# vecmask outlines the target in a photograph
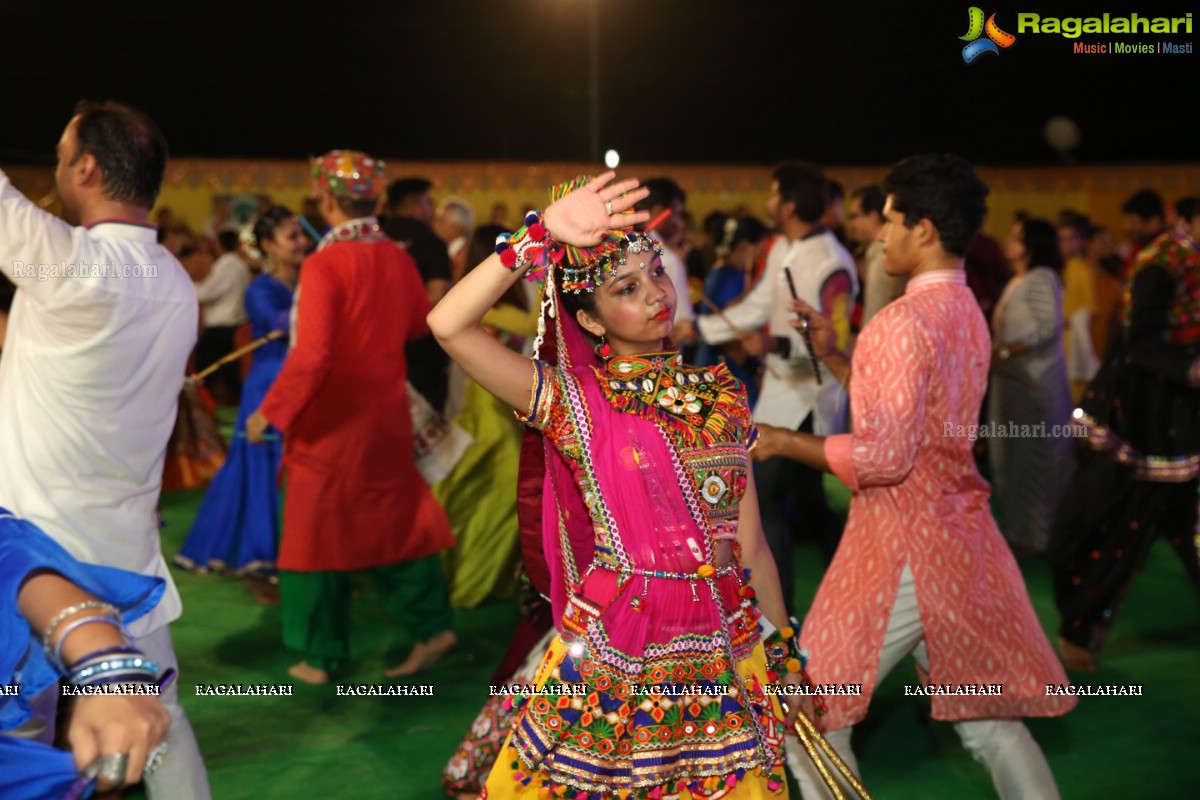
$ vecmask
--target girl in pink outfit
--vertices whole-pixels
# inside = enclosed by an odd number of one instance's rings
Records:
[[[514,726],[481,796],[493,800],[527,794],[594,800],[634,798],[755,800],[787,795],[782,773],[782,733],[801,708],[797,702],[786,719],[767,684],[801,685],[801,665],[791,635],[761,644],[756,595],[766,618],[784,632],[789,626],[774,565],[761,531],[749,455],[757,436],[741,384],[722,367],[691,367],[667,347],[676,299],[661,262],[662,244],[627,227],[648,218],[646,213],[623,214],[647,193],[630,180],[610,186],[611,173],[582,186],[561,187],[558,200],[498,246],[498,252],[466,276],[429,315],[429,324],[444,348],[474,380],[511,406],[546,438],[546,467],[543,488],[543,544],[551,570],[551,597],[558,634],[540,662],[532,694],[518,697]],[[479,321],[530,266],[545,273],[543,322],[553,323],[556,359],[531,361],[487,336]]]

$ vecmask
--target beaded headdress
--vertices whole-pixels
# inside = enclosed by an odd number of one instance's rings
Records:
[[[524,221],[525,225],[513,234],[502,234],[496,241],[496,250],[505,266],[512,268],[528,263],[532,264],[524,276],[527,281],[545,281],[534,353],[539,350],[546,332],[546,318],[555,318],[555,292],[571,293],[592,292],[608,278],[616,275],[620,267],[628,264],[629,256],[649,252],[662,256],[666,250],[660,241],[631,227],[609,230],[598,244],[590,247],[577,247],[556,242],[545,228],[540,213],[530,211]],[[551,188],[550,199],[552,203],[592,181],[587,175]]]
[[[386,187],[387,177],[385,163],[358,150],[332,150],[313,161],[310,175],[316,187],[325,189],[334,196],[358,200],[374,199],[382,195]]]

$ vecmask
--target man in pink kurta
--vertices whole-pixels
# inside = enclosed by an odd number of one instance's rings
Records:
[[[807,668],[817,684],[862,684],[862,695],[826,697],[828,738],[849,761],[851,727],[864,718],[874,689],[903,656],[913,653],[936,719],[952,721],[967,748],[990,769],[1001,797],[1039,798],[1059,796],[1045,759],[1017,717],[1061,715],[1075,706],[1076,698],[1057,690],[1068,681],[1031,607],[1020,571],[989,510],[989,487],[975,468],[970,431],[976,423],[987,382],[991,350],[988,326],[966,282],[962,258],[985,213],[986,189],[967,162],[953,156],[918,156],[899,163],[883,184],[888,194],[882,239],[889,274],[911,276],[905,294],[878,313],[863,330],[851,363],[828,344],[826,321],[809,315],[815,348],[834,375],[849,382],[853,433],[824,438],[768,430],[760,449],[791,456],[831,471],[854,491],[844,537],[804,622],[800,643],[812,656]],[[816,797],[815,784],[801,780],[806,797]]]

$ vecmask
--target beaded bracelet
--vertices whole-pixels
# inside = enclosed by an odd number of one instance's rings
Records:
[[[801,674],[806,666],[806,660],[797,643],[799,625],[793,617],[789,625],[775,631],[764,640],[763,644],[768,664],[770,678],[774,681],[784,674],[790,673]]]
[[[118,674],[123,676],[128,675],[138,678],[125,678],[125,682],[135,682],[152,683],[157,682],[159,670],[157,664],[142,655],[104,659],[76,668],[67,676],[67,680],[72,686],[89,685]]]
[[[89,609],[103,609],[120,621],[120,612],[114,605],[97,600],[89,600],[66,608],[59,612],[47,627],[43,640],[43,647],[50,653],[50,643],[57,628],[65,619],[78,612]]]
[[[763,644],[768,663],[768,678],[773,682],[777,681],[785,674],[798,674],[801,679],[800,685],[809,694],[815,685],[806,670],[808,659],[806,652],[799,647],[799,633],[800,625],[794,617],[789,619],[789,625],[780,630],[775,631],[765,639]],[[811,693],[815,714],[820,717],[826,713],[826,707],[822,697]]]
[[[544,255],[549,255],[560,245],[552,239],[542,220],[542,213],[535,211],[530,211],[525,218],[523,227],[511,234],[501,234],[496,241],[495,250],[504,266],[511,270],[519,270],[542,261]],[[527,279],[533,280],[534,276],[526,274]]]

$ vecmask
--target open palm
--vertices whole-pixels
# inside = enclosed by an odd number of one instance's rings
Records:
[[[625,228],[649,220],[649,212],[624,213],[649,194],[648,188],[638,188],[638,179],[630,179],[608,186],[615,177],[615,172],[609,171],[597,177],[587,184],[554,202],[544,211],[544,224],[556,241],[579,247],[589,247],[600,243],[609,230]]]

